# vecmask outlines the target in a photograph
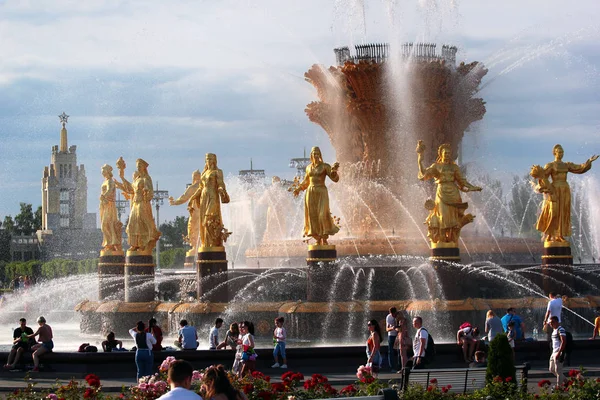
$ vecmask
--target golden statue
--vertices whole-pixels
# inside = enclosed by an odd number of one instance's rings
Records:
[[[112,175],[113,168],[106,164],[101,167],[102,174],[105,179],[101,186],[100,203],[100,212],[101,230],[103,234],[102,251],[108,253],[113,252],[122,254],[122,228],[123,224],[119,221],[116,204],[116,185]]]
[[[155,222],[153,216],[151,202],[154,194],[152,180],[148,172],[148,163],[142,159],[136,159],[136,170],[133,175],[133,182],[131,183],[125,179],[124,172],[126,165],[122,157],[117,162],[117,167],[119,170],[122,184],[115,180],[116,186],[123,191],[125,198],[130,200],[130,214],[126,232],[128,236],[129,252],[139,252],[143,254],[151,254],[161,234],[156,228]]]
[[[538,183],[535,189],[539,192],[544,194],[544,198],[541,211],[536,224],[536,229],[542,233],[542,240],[547,244],[554,242],[569,243],[564,237],[571,236],[571,197],[570,188],[567,182],[567,175],[569,172],[577,174],[582,174],[590,170],[592,166],[592,162],[598,159],[598,155],[594,155],[582,164],[577,164],[569,162],[563,162],[564,151],[561,145],[557,144],[553,148],[554,161],[547,164],[543,168],[538,165],[534,165],[531,170],[530,175],[536,179]],[[548,181],[551,176],[552,182]]]
[[[183,240],[192,247],[189,251],[190,255],[195,255],[199,246],[199,239],[200,241],[199,232],[200,222],[199,211],[196,206],[196,202],[190,201],[193,195],[197,191],[200,184],[201,174],[199,170],[197,170],[192,173],[192,184],[188,186],[183,194],[175,200],[172,196],[168,198],[170,205],[180,205],[186,202],[189,202],[187,207],[189,214],[187,229],[187,235]]]
[[[450,145],[446,144],[439,145],[437,159],[430,167],[425,168],[422,160],[425,147],[422,140],[418,140],[417,149],[419,171],[417,179],[422,180],[434,179],[437,186],[435,201],[430,200],[426,201],[425,206],[429,211],[429,215],[426,220],[428,227],[428,235],[434,247],[439,246],[439,243],[447,243],[446,246],[457,247],[461,229],[465,225],[473,221],[474,217],[472,214],[464,214],[468,206],[467,202],[462,202],[460,192],[481,191],[481,188],[470,184],[462,175],[459,167],[453,160]]]
[[[339,227],[334,220],[330,212],[328,191],[325,185],[326,176],[334,182],[339,182],[339,175],[338,173],[339,163],[335,162],[332,166],[323,162],[321,152],[319,147],[312,147],[310,155],[311,163],[306,167],[305,176],[302,182],[297,183],[293,188],[293,192],[294,196],[298,196],[301,191],[306,190],[304,202],[305,220],[303,237],[313,237],[319,245],[327,245],[328,236],[336,234],[339,230]]]
[[[199,217],[199,234],[202,247],[207,248],[221,247],[231,233],[223,226],[222,219],[221,208],[220,203],[227,204],[230,200],[225,187],[222,170],[217,167],[217,156],[211,153],[207,153],[205,159],[205,166],[200,178],[196,191],[192,196],[189,201],[194,211],[198,213]]]

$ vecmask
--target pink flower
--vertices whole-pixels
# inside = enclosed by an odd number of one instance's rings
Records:
[[[52,393],[51,393],[46,396],[46,399],[54,400],[58,400],[58,398],[56,394]]]
[[[148,389],[148,385],[145,383],[140,383],[138,386],[139,389],[143,391],[146,391]]]
[[[193,372],[192,381],[198,381],[203,379],[203,375],[200,371],[194,370]]]

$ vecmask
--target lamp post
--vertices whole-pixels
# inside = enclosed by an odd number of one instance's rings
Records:
[[[168,191],[164,190],[159,190],[158,182],[157,180],[156,188],[152,201],[156,208],[156,226],[159,230],[159,211],[160,207],[164,202],[164,200],[168,198]],[[156,265],[157,269],[160,269],[160,237],[156,245]]]

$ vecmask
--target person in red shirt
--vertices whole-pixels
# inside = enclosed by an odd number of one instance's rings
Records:
[[[151,333],[154,337],[156,339],[156,343],[153,346],[152,350],[155,351],[161,351],[162,349],[162,345],[161,345],[163,338],[162,330],[161,329],[157,324],[157,322],[155,318],[151,318],[148,323],[148,327],[146,328],[146,332]]]

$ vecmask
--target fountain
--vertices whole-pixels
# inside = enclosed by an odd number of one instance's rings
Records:
[[[374,314],[382,318],[390,304],[422,316],[437,339],[451,340],[455,327],[465,320],[479,321],[488,308],[501,313],[510,306],[520,309],[528,327],[540,325],[545,309],[544,293],[554,290],[564,294],[566,307],[573,312],[565,317],[572,331],[584,333],[593,308],[600,305],[600,297],[596,296],[600,278],[597,265],[578,265],[571,269],[529,261],[541,253],[540,242],[514,238],[485,237],[467,232],[459,238],[467,258],[479,253],[490,256],[486,261],[459,264],[458,247],[451,257],[438,256],[435,261],[428,260],[429,244],[420,221],[425,220],[424,198],[433,194],[433,186],[415,184],[418,172],[413,158],[399,154],[404,144],[422,140],[419,155],[432,162],[441,144],[447,144],[448,154],[460,154],[461,139],[471,123],[482,118],[485,113],[485,101],[474,96],[486,70],[479,62],[455,65],[456,47],[444,45],[438,54],[434,44],[403,44],[396,57],[388,44],[357,46],[353,55],[348,48],[335,49],[338,66],[328,68],[313,66],[306,74],[306,79],[316,87],[320,101],[309,104],[306,110],[310,120],[322,126],[329,136],[340,163],[340,184],[331,186],[333,214],[338,215],[342,230],[327,244],[336,248],[310,249],[307,257],[306,243],[288,236],[299,237],[297,211],[299,206],[276,178],[270,188],[264,188],[258,203],[266,203],[270,210],[263,242],[246,251],[247,268],[206,268],[205,263],[223,262],[226,257],[212,258],[198,253],[196,278],[183,274],[160,274],[156,278],[159,287],[170,284],[180,288],[161,301],[125,302],[122,289],[98,301],[84,300],[75,309],[82,315],[82,331],[122,331],[134,320],[156,317],[167,331],[176,329],[178,320],[184,318],[207,331],[216,316],[229,320],[249,319],[255,321],[258,335],[268,335],[274,315],[286,315],[289,336],[315,343],[331,340],[331,328],[343,323],[346,343],[362,337],[362,321]],[[393,89],[400,64],[410,91],[400,99]],[[114,276],[114,285],[119,288],[119,276]],[[234,189],[233,193],[243,195],[243,190]],[[237,188],[249,187],[246,181]],[[456,234],[454,248],[460,243]]]

